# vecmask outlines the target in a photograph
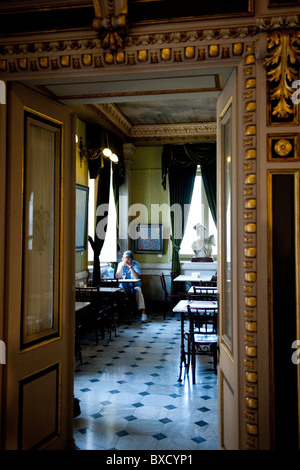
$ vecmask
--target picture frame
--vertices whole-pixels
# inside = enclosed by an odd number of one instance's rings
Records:
[[[270,8],[275,7],[280,8],[288,6],[297,6],[300,4],[300,0],[268,0],[268,8]]]
[[[80,184],[76,184],[76,244],[75,251],[87,251],[87,234],[88,212],[88,205],[89,191],[89,187]]]
[[[162,254],[164,251],[163,224],[137,224],[135,227],[135,253],[143,253]]]

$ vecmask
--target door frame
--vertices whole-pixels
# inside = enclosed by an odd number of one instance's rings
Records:
[[[214,44],[208,41],[203,41],[201,57],[209,58],[200,62],[200,52],[197,58],[195,55],[192,66],[190,58],[191,48],[186,49],[187,54],[182,54],[182,59],[187,73],[190,67],[210,68],[216,66],[238,67],[238,114],[241,120],[238,144],[238,152],[241,163],[238,176],[244,182],[241,197],[238,223],[241,230],[239,237],[240,273],[238,287],[238,308],[240,313],[239,336],[239,348],[241,353],[239,363],[239,389],[241,398],[239,408],[240,431],[239,448],[258,448],[258,407],[252,407],[249,412],[248,402],[253,403],[253,396],[257,397],[258,377],[258,363],[253,354],[257,354],[256,346],[257,342],[257,330],[248,331],[249,319],[255,322],[257,313],[255,265],[256,261],[256,240],[254,227],[244,223],[246,213],[249,220],[256,220],[256,207],[255,203],[256,193],[256,131],[255,127],[256,119],[256,67],[257,63],[255,55],[256,44],[253,38],[240,39],[222,39]],[[37,60],[37,70],[33,72],[22,70],[22,78],[38,78],[39,70],[39,64]],[[88,69],[83,66],[81,70],[75,69],[71,71],[74,76],[79,76],[82,72],[92,77],[95,70]],[[152,72],[157,70],[155,64],[143,63],[143,73],[147,71]],[[139,50],[132,51],[132,64],[138,64]],[[179,48],[177,44],[168,43],[168,49],[171,55]],[[105,56],[103,52],[103,73],[108,75],[110,65],[105,62]],[[91,59],[95,54],[95,64],[99,62],[99,50],[91,51]],[[225,55],[214,60],[216,51],[227,51]],[[67,62],[60,60],[62,53],[57,51],[57,65]],[[11,64],[15,61],[17,70],[19,57],[11,56]],[[151,54],[155,53],[156,45],[151,45]],[[18,72],[13,77],[9,74],[12,80],[18,80]],[[245,333],[250,340],[245,346]],[[48,74],[50,80],[53,71],[49,70]],[[159,44],[157,51],[159,57],[161,48]],[[53,78],[60,72],[55,70],[53,74]],[[69,53],[67,49],[63,54],[67,57]],[[128,70],[132,74],[134,65]],[[70,63],[74,59],[70,54]],[[176,62],[170,67],[177,67]],[[122,65],[124,71],[127,65]],[[249,121],[251,117],[252,129]],[[263,416],[261,412],[261,419],[263,422]],[[99,68],[95,71],[99,74]]]
[[[7,360],[3,372],[2,395],[2,448],[9,450],[21,450],[28,445],[39,448],[54,449],[73,449],[73,378],[74,346],[75,316],[74,301],[75,257],[75,166],[74,162],[75,148],[75,119],[72,113],[64,106],[18,83],[11,83],[8,87],[8,101],[7,142],[6,205],[7,213],[5,229],[6,245],[5,253],[4,306],[3,320],[5,328],[3,333],[7,347]],[[59,263],[60,277],[60,299],[59,312],[61,323],[57,335],[53,338],[47,338],[35,344],[22,348],[21,341],[21,301],[23,226],[24,169],[25,147],[24,132],[25,112],[29,110],[34,114],[47,120],[61,123],[60,164],[61,168],[60,183],[60,210],[59,219],[61,227]],[[47,387],[49,383],[54,391],[49,396],[49,403],[53,403],[51,411],[45,413],[51,420],[52,425],[43,429],[45,435],[42,440],[37,426],[35,436],[30,439],[23,438],[30,427],[28,414],[31,407],[43,411],[43,407],[47,408]],[[35,402],[27,398],[29,390],[41,390],[41,397],[38,401],[40,408],[35,408]]]

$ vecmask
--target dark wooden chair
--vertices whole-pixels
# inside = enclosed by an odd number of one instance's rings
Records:
[[[200,281],[199,284],[200,287],[217,287],[217,280],[212,280],[208,281]]]
[[[182,293],[179,293],[169,294],[166,285],[165,278],[163,273],[161,273],[160,276],[161,285],[164,293],[164,308],[163,315],[164,319],[166,318],[166,314],[169,310],[170,312],[174,306],[181,300],[187,299],[187,294],[186,292]]]
[[[174,280],[178,275],[177,271],[171,271],[170,273],[171,281],[171,285],[173,288],[171,292],[172,293],[182,295],[183,300],[184,299],[186,295],[186,290],[184,290],[185,284],[185,283],[178,282],[174,282]]]
[[[185,335],[185,339],[187,343],[186,353],[187,357],[187,374],[189,371],[190,363],[192,370],[192,381],[194,385],[196,382],[196,355],[211,355],[213,358],[214,373],[217,374],[218,348],[218,308],[193,308],[188,305],[189,328]]]
[[[103,339],[105,336],[105,331],[107,331],[111,340],[112,331],[114,331],[116,337],[116,326],[114,305],[110,296],[102,296],[98,287],[90,287],[82,288],[76,287],[75,291],[76,295],[76,301],[90,302],[89,313],[86,314],[82,330],[90,327],[95,329],[95,340],[97,345],[99,340],[99,334]]]
[[[118,287],[119,280],[115,278],[101,278],[100,283],[99,282],[100,287]]]
[[[217,286],[193,286],[191,290],[189,292],[189,298],[192,300],[201,300],[214,301],[218,301],[218,293],[215,287]]]

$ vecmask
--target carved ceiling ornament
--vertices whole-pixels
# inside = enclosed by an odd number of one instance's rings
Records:
[[[108,49],[113,52],[124,47],[124,42],[127,32],[127,19],[128,9],[127,0],[93,0],[95,15],[93,22],[93,28],[100,33],[99,35],[103,49]]]
[[[270,124],[282,123],[293,124],[297,123],[298,108],[292,101],[292,96],[295,90],[292,86],[293,82],[299,79],[300,44],[300,36],[299,31],[282,30],[270,33],[268,37],[267,52],[266,58],[264,62],[267,72],[267,78],[269,105],[269,118]]]

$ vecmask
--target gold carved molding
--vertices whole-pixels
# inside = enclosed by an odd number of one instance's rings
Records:
[[[258,435],[259,431],[258,420],[258,367],[257,363],[259,351],[257,345],[257,324],[256,269],[257,256],[256,239],[256,233],[257,229],[256,220],[256,137],[257,130],[256,125],[256,68],[255,45],[247,45],[244,60],[244,88],[243,92],[244,106],[243,126],[244,144],[243,158],[244,162],[244,218],[245,222],[244,229],[244,257],[243,261],[244,273],[244,283],[243,287],[244,297],[244,401],[245,408],[244,415],[245,448],[254,450],[258,449]]]
[[[128,9],[127,0],[93,0],[95,16],[93,22],[93,28],[98,31],[103,49],[108,49],[111,51],[116,51],[119,49],[124,47],[124,43],[127,33],[127,21]]]
[[[41,71],[46,73],[50,72],[59,73],[88,71],[122,66],[149,65],[166,63],[199,62],[212,60],[241,58],[244,54],[245,44],[258,36],[261,31],[272,31],[277,28],[300,28],[300,20],[298,16],[282,17],[268,17],[249,19],[249,23],[232,27],[224,27],[220,19],[220,24],[211,28],[195,29],[183,29],[179,31],[125,33],[121,36],[121,31],[126,30],[127,14],[127,3],[120,0],[96,0],[94,4],[95,16],[93,25],[94,29],[66,38],[57,33],[45,35],[42,40],[39,36],[27,38],[14,39],[0,38],[0,73],[3,78],[19,75],[26,76]]]
[[[264,62],[267,72],[268,113],[268,125],[296,125],[299,121],[299,117],[298,104],[294,103],[292,98],[295,91],[292,83],[299,79],[300,43],[300,32],[296,30],[283,30],[270,33],[268,37],[267,50],[267,54]]]
[[[0,73],[2,77],[33,74],[37,72],[52,72],[59,73],[88,71],[125,66],[137,66],[182,63],[205,62],[221,59],[240,59],[244,52],[244,43],[231,41],[221,43],[186,45],[177,43],[163,47],[158,45],[155,49],[139,48],[120,50],[115,53],[110,51],[105,51],[102,47],[99,39],[83,39],[74,41],[26,44],[14,45],[0,45]]]

